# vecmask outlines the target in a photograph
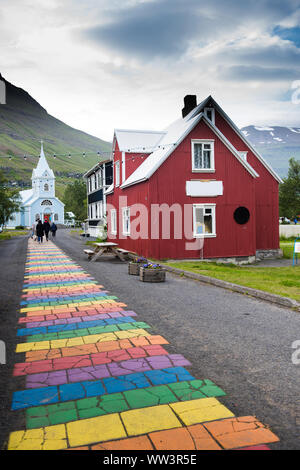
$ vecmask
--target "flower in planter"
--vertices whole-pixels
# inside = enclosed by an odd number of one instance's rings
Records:
[[[149,263],[145,264],[142,266],[147,269],[160,269],[162,268],[161,265],[157,264]]]
[[[136,257],[134,260],[135,263],[146,263],[147,261],[147,259],[143,257]]]

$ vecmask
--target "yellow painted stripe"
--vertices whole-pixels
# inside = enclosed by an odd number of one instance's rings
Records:
[[[186,419],[194,409],[196,415],[193,421],[197,419],[196,423],[201,423],[234,416],[234,415],[215,398],[204,398],[168,405],[160,405],[101,416],[71,422],[66,424],[49,426],[42,428],[24,431],[17,431],[10,434],[8,446],[8,450],[49,450],[62,449],[119,439],[129,436],[137,436],[152,432],[183,427],[180,420]],[[181,405],[181,407],[175,407],[175,405]]]
[[[118,331],[110,333],[104,333],[92,335],[88,335],[74,338],[60,339],[55,340],[34,342],[22,343],[18,344],[16,348],[16,353],[23,352],[32,351],[46,349],[51,349],[68,347],[77,346],[85,344],[94,344],[100,342],[112,341],[116,341],[122,339],[144,336],[151,336],[150,333],[143,329],[132,329],[130,330]]]
[[[20,308],[20,313],[30,312],[34,311],[51,310],[74,307],[93,306],[99,305],[100,306],[104,304],[114,304],[119,303],[112,299],[111,299],[99,301],[81,302],[68,304],[54,305],[45,306],[33,307]]]

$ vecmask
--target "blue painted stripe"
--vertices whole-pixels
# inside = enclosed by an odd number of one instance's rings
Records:
[[[48,281],[45,283],[42,282],[38,283],[33,283],[23,284],[24,289],[25,288],[34,287],[40,288],[38,287],[50,287],[56,285],[60,287],[70,284],[81,284],[90,283],[92,280],[95,284],[97,282],[91,277],[85,276],[85,278],[83,279],[78,280],[74,279],[75,280],[69,280],[69,278],[65,278],[65,280],[61,279],[58,282],[57,280],[53,281]]]
[[[58,386],[50,386],[43,388],[13,392],[12,410],[16,410],[23,409],[35,406],[45,405],[101,395],[114,393],[157,385],[161,385],[174,382],[179,382],[196,379],[182,366],[158,370],[153,370],[142,373],[137,373],[116,377],[111,377],[93,381],[86,381],[66,384]]]
[[[53,325],[46,327],[41,327],[23,328],[18,330],[17,336],[23,336],[44,334],[56,332],[66,331],[80,329],[84,329],[93,327],[97,326],[116,325],[120,323],[135,323],[136,321],[132,317],[128,316],[126,317],[120,317],[101,320],[74,322],[75,323],[65,324]]]
[[[107,296],[107,293],[99,292],[95,292],[95,293],[76,295],[78,296],[65,295],[54,297],[50,297],[46,299],[37,299],[25,301],[24,300],[20,302],[20,305],[27,305],[40,304],[52,302],[58,302],[62,300],[68,300],[72,301],[76,300],[89,299],[91,298],[96,299],[99,297],[103,297]]]

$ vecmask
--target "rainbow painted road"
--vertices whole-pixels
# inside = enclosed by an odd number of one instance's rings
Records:
[[[25,429],[17,429],[9,435],[8,450],[50,450],[73,449],[110,450],[210,450],[233,449],[270,449],[266,444],[278,441],[277,436],[253,416],[237,417],[218,399],[226,394],[221,388],[208,379],[193,377],[188,370],[190,362],[180,354],[168,354],[166,339],[152,331],[151,325],[138,320],[137,314],[108,292],[50,241],[40,245],[30,239],[29,243],[24,286],[20,310],[17,352],[21,360],[14,366],[14,376],[23,382],[23,389],[14,392],[12,398],[12,411],[22,414]]]

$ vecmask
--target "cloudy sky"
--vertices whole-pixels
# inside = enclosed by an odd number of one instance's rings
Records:
[[[300,78],[300,0],[260,0],[244,2],[239,0],[0,0],[0,71],[7,80],[25,89],[51,114],[70,125],[107,140],[112,140],[114,128],[161,130],[180,116],[185,94],[196,94],[199,101],[211,94],[240,127],[251,124],[300,126]]]

